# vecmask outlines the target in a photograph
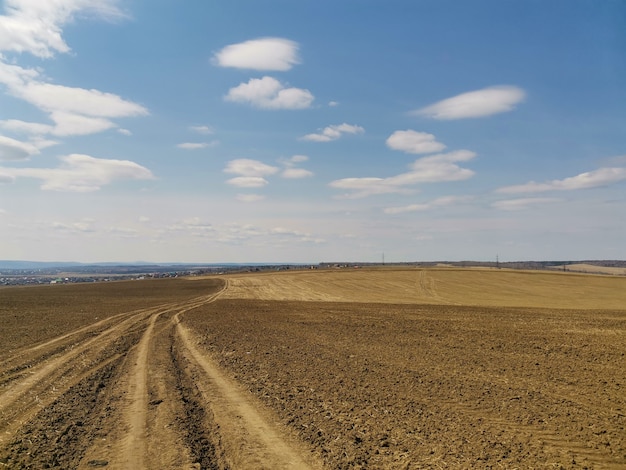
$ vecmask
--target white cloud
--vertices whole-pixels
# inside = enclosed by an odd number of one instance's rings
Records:
[[[52,133],[53,129],[53,126],[46,124],[26,122],[21,120],[11,119],[7,120],[0,121],[0,126],[5,129],[16,133],[27,134],[31,134],[42,135]]]
[[[214,133],[214,129],[209,126],[203,125],[199,126],[191,126],[190,129],[194,132],[205,135],[209,135]]]
[[[432,207],[427,203],[422,203],[420,204],[413,204],[405,206],[399,207],[395,207],[387,208],[383,211],[388,214],[397,214],[401,213],[410,212],[424,211],[429,209]]]
[[[26,160],[31,156],[39,153],[39,148],[31,143],[23,142],[0,135],[0,161],[15,161]]]
[[[60,111],[55,111],[50,113],[50,117],[55,123],[55,125],[25,122],[20,120],[11,119],[0,122],[0,126],[11,131],[35,135],[42,135],[49,134],[57,136],[66,136],[87,135],[104,131],[117,126],[111,121],[104,118],[92,117]]]
[[[147,110],[141,105],[125,100],[115,94],[102,92],[98,90],[58,85],[31,80],[22,83],[17,86],[9,86],[11,93],[43,110],[51,112],[63,111],[69,113],[83,114],[88,116],[107,117],[111,118],[116,117],[143,116],[148,114]]]
[[[48,58],[56,52],[66,53],[70,50],[62,37],[62,26],[72,20],[76,14],[89,12],[97,16],[107,19],[119,18],[124,16],[117,6],[118,0],[50,0],[44,1],[22,0],[6,0],[3,5],[7,15],[0,16],[0,51],[27,52],[39,57]]]
[[[345,178],[333,181],[329,185],[330,187],[352,191],[351,193],[344,194],[344,197],[353,199],[365,197],[378,194],[395,193],[408,193],[411,191],[399,186],[395,186],[389,183],[388,178],[368,177],[360,177],[356,178]]]
[[[414,111],[413,114],[420,115],[439,120],[448,120],[484,117],[513,110],[517,104],[523,101],[525,97],[525,91],[515,86],[495,86],[465,93],[443,100],[421,109]]]
[[[229,161],[223,172],[245,176],[256,177],[270,175],[277,173],[279,169],[256,160],[248,159],[236,159],[236,160]]]
[[[335,101],[330,101],[328,104],[329,107],[335,107],[339,105],[339,102]]]
[[[151,221],[150,217],[144,216],[140,216],[138,220],[139,220],[140,223],[149,223]]]
[[[438,152],[446,148],[444,144],[437,142],[434,135],[427,133],[410,130],[403,131],[395,131],[386,141],[387,146],[392,149],[414,154],[421,154]]]
[[[256,194],[238,194],[236,198],[238,201],[247,203],[251,203],[260,201],[265,199],[265,196]]]
[[[411,192],[410,187],[422,183],[431,183],[464,180],[473,177],[474,171],[460,167],[456,163],[473,159],[477,154],[467,150],[460,150],[448,153],[434,155],[418,159],[409,166],[410,171],[395,176],[384,178],[371,177],[361,178],[348,178],[332,181],[329,185],[334,188],[352,191],[343,196],[347,198],[359,198],[377,194],[396,193],[402,193],[407,194]]]
[[[262,187],[268,184],[268,182],[265,178],[257,176],[241,176],[230,179],[226,181],[229,184],[237,187],[248,188],[257,188]]]
[[[225,181],[229,184],[237,187],[248,188],[261,188],[269,183],[264,177],[278,172],[279,168],[265,164],[259,161],[250,159],[237,159],[228,162],[227,166],[223,171],[227,173],[242,175]]]
[[[265,109],[304,109],[309,107],[313,101],[314,97],[309,90],[297,88],[288,88],[273,77],[266,76],[260,79],[251,79],[246,83],[242,83],[238,86],[230,89],[228,93],[225,97],[225,100],[239,103],[246,103],[258,108]]]
[[[305,155],[295,155],[289,158],[291,159],[287,160],[292,163],[301,163],[309,160],[309,157]]]
[[[136,103],[122,99],[117,95],[96,90],[65,86],[48,83],[40,80],[40,75],[38,71],[4,63],[0,59],[0,83],[5,84],[10,94],[35,106],[48,114],[54,125],[33,123],[16,120],[8,120],[2,121],[2,126],[16,131],[40,135],[49,134],[61,136],[76,135],[85,135],[103,131],[117,126],[107,118],[141,116],[149,114],[147,109]]]
[[[286,168],[281,174],[282,178],[293,179],[300,179],[309,177],[313,176],[313,172],[305,169],[297,168]]]
[[[87,155],[74,154],[61,157],[62,165],[58,168],[0,168],[0,171],[13,177],[22,177],[33,178],[42,180],[41,190],[46,190],[79,192],[97,191],[104,185],[110,184],[118,180],[129,179],[145,180],[155,178],[150,170],[136,163],[125,160],[99,159]]]
[[[130,130],[122,128],[118,128],[120,129],[117,129],[118,133],[119,133],[125,136],[131,136],[132,134],[132,132]]]
[[[465,196],[444,196],[446,197],[441,197],[429,202],[424,203],[407,205],[408,206],[386,208],[384,212],[388,214],[397,214],[411,212],[424,211],[446,206],[457,204],[465,203],[471,200],[473,197]]]
[[[491,206],[497,209],[508,211],[525,210],[537,205],[547,204],[561,201],[561,199],[555,198],[520,198],[516,199],[502,200],[491,203]]]
[[[227,46],[215,54],[213,60],[213,64],[223,67],[229,67],[267,71],[286,71],[291,69],[295,65],[301,63],[298,54],[298,43],[287,39],[272,37],[266,37],[247,41],[240,43]]]
[[[54,111],[50,115],[55,124],[51,134],[58,136],[66,136],[87,135],[97,133],[116,127],[114,123],[108,119],[97,117],[93,117],[61,111]]]
[[[303,140],[317,142],[327,142],[339,139],[344,134],[360,134],[364,133],[364,128],[356,125],[352,125],[345,123],[338,125],[332,125],[322,129],[320,133],[315,134],[315,133],[305,135],[300,139]]]
[[[608,186],[615,183],[626,180],[626,168],[615,167],[613,168],[602,168],[589,172],[582,173],[578,175],[560,180],[554,180],[543,183],[537,183],[533,181],[522,185],[517,185],[500,188],[495,192],[512,194],[525,193],[533,193],[551,191],[564,191],[594,188]]]
[[[201,142],[199,143],[182,143],[177,145],[177,147],[182,149],[189,150],[193,150],[206,148],[212,145],[213,144],[205,142]]]
[[[288,179],[299,179],[313,176],[313,172],[305,169],[299,168],[295,168],[295,164],[302,163],[308,161],[308,157],[304,155],[294,155],[287,159],[280,159],[279,162],[283,164],[285,167],[281,174],[282,177]]]

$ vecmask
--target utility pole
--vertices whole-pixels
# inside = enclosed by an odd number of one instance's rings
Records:
[[[383,251],[382,256],[382,264],[384,267],[385,263],[385,256]]]
[[[499,262],[499,256],[497,253],[496,258],[496,263],[497,269],[500,269]]]

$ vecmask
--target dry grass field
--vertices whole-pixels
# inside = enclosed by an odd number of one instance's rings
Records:
[[[231,277],[229,287],[223,298],[243,299],[350,302],[420,304],[465,305],[493,307],[505,306],[592,309],[622,309],[626,307],[626,278],[616,277],[579,275],[538,271],[519,271],[488,269],[435,268],[431,269],[389,269],[352,269],[338,270],[282,272],[262,274],[254,273]]]
[[[363,468],[626,468],[626,277],[443,267],[431,269],[334,270],[241,274],[199,279],[0,289],[0,323],[7,346],[0,353],[0,468],[243,468]]]
[[[622,267],[616,267],[598,266],[590,264],[580,263],[575,264],[569,264],[564,266],[558,267],[553,267],[553,269],[563,269],[567,271],[600,274],[626,275],[626,268]]]

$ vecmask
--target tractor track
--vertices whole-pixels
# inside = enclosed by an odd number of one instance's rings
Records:
[[[181,325],[181,315],[213,301],[229,287],[225,284],[220,291],[187,300],[119,314],[32,347],[19,350],[0,362],[0,468],[79,468],[140,469],[309,468],[293,445],[282,437],[271,418],[256,410],[256,406],[196,348],[192,334]],[[228,421],[233,419],[238,423],[234,428]]]

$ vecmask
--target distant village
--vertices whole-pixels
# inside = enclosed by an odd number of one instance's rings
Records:
[[[106,282],[128,280],[138,280],[213,275],[236,272],[247,272],[267,270],[281,270],[309,268],[309,264],[305,266],[299,265],[229,265],[191,266],[187,265],[169,266],[152,265],[148,266],[123,266],[82,266],[78,267],[70,266],[22,269],[0,269],[0,286],[39,285],[51,285],[81,283]]]
[[[422,267],[468,267],[504,269],[545,270],[586,273],[626,275],[626,261],[618,260],[594,260],[592,261],[558,261],[490,262],[465,261],[455,262],[415,262],[391,263],[323,262],[315,265],[305,264],[265,264],[251,265],[235,264],[213,265],[120,265],[116,266],[106,265],[55,266],[22,268],[8,267],[0,265],[0,286],[39,285],[52,285],[78,283],[86,283],[183,277],[266,271],[316,269],[326,270],[367,268]],[[605,269],[591,270],[583,266],[592,266]]]

